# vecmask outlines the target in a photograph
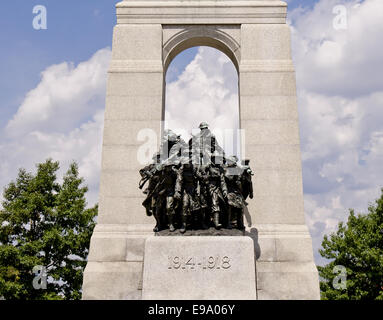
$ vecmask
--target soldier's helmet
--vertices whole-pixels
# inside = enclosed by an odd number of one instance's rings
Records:
[[[170,129],[168,129],[164,130],[164,131],[162,139],[165,141],[176,141],[177,139],[177,134],[175,133]]]
[[[210,126],[205,122],[201,122],[203,123],[200,123],[199,128],[199,129],[203,130],[201,129],[206,129]]]
[[[226,159],[228,165],[233,165],[237,163],[238,161],[238,157],[235,155],[228,157]]]
[[[178,140],[178,135],[173,132],[167,136],[168,141],[171,142],[177,142]]]

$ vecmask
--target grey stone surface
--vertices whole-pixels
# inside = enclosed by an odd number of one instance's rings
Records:
[[[140,288],[142,284],[142,262],[100,262],[90,261],[87,265],[84,275],[83,293],[82,300],[112,300],[141,299],[141,292]]]
[[[318,272],[315,266],[312,262],[257,262],[257,284],[258,300],[316,300],[320,299]]]
[[[293,72],[287,72],[283,70],[279,72],[268,72],[266,71],[260,72],[257,70],[249,70],[247,73],[245,67],[241,65],[240,84],[240,89],[241,95],[246,96],[293,96],[296,94],[295,73]],[[267,64],[264,66],[267,67]],[[257,106],[253,106],[254,108]]]
[[[212,299],[223,300],[256,299],[254,245],[251,238],[244,236],[242,237],[151,237],[146,240],[145,249],[143,284],[142,298],[149,300],[155,299],[174,300],[197,300]]]
[[[249,145],[295,145],[299,144],[298,120],[268,120],[262,119],[264,120],[244,120],[243,122],[242,129],[244,129],[246,133],[246,139]]]
[[[318,272],[313,259],[313,255],[311,239],[308,229],[304,224],[262,224],[248,229],[248,235],[253,238],[255,246],[256,265],[257,273],[257,291],[259,300],[295,300],[299,299],[306,300],[316,300],[320,299],[319,281]]]
[[[243,24],[241,27],[243,31],[242,40],[243,45],[242,56],[242,61],[255,60],[269,60],[277,62],[287,60],[291,60],[290,37],[290,28],[284,23],[282,24]]]
[[[301,167],[299,153],[299,145],[280,145],[276,146],[272,145],[249,145],[248,148],[248,152],[257,156],[251,160],[252,167],[262,170],[270,170],[293,171],[300,171]]]
[[[132,96],[128,98],[121,96],[107,96],[107,102],[110,107],[105,110],[105,120],[157,120],[161,118],[162,101],[156,96]]]
[[[186,1],[179,0],[161,1],[155,1],[137,0],[139,1],[126,0],[117,4],[117,22],[120,24],[150,24],[154,23],[165,24],[227,24],[256,23],[275,24],[284,23],[286,19],[287,6],[285,2],[274,0],[243,0],[239,1],[235,0],[206,0],[198,1],[194,0]]]
[[[127,225],[146,224],[151,231],[153,228],[153,218],[148,216],[140,210],[141,204],[144,198],[141,194],[139,197],[116,196],[107,196],[103,195],[103,196],[99,198],[100,202],[99,210],[102,210],[102,212],[111,212],[114,214],[105,215],[101,215],[98,219],[98,224],[116,224]],[[136,203],[136,207],[137,208],[133,209],[132,203]]]
[[[289,120],[298,119],[297,105],[295,96],[251,96],[241,96],[241,104],[244,108],[241,115],[244,119],[251,120],[273,120],[271,119],[280,120]],[[257,108],[252,108],[255,104]]]

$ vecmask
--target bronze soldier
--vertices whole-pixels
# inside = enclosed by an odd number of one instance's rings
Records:
[[[237,165],[238,158],[235,156],[231,156],[226,159],[225,174],[225,179],[228,191],[227,194],[228,213],[227,218],[227,228],[232,230],[232,221],[234,215],[238,229],[244,229],[243,220],[243,211],[246,204],[242,192],[242,168]]]
[[[160,179],[160,185],[158,194],[159,198],[159,202],[162,206],[166,208],[166,215],[168,219],[168,223],[170,232],[175,232],[175,225],[174,227],[175,220],[175,197],[174,199],[175,191],[175,186],[177,178],[177,170],[174,164],[167,164],[161,172]]]
[[[157,165],[160,163],[160,153],[156,152],[152,157],[153,163],[150,164],[139,170],[140,176],[141,174],[141,179],[139,183],[139,189],[142,189],[146,183],[147,182],[149,181],[152,176],[156,166]],[[147,192],[145,192],[147,189],[143,192],[145,193]]]
[[[249,197],[251,199],[253,199],[253,194],[252,177],[254,174],[249,165],[250,160],[244,160],[242,166],[241,164],[242,174],[241,178],[242,188],[242,193],[245,200]]]
[[[197,168],[192,164],[192,160],[186,156],[182,160],[180,170],[179,168],[178,172],[175,197],[182,201],[181,226],[180,233],[184,233],[186,230],[188,218],[191,218],[191,223],[199,223],[203,226],[201,227],[206,229],[205,222],[205,217],[204,215],[206,204],[200,204],[199,188],[197,176]],[[198,212],[201,214],[200,216]]]
[[[176,133],[169,129],[166,129],[163,134],[162,138],[161,139],[160,151],[159,152],[161,156],[161,159],[164,163],[169,158],[170,152],[173,147],[177,142],[177,137],[178,137]]]
[[[197,189],[198,209],[200,212],[199,222],[202,229],[207,229],[211,222],[210,215],[207,215],[208,199],[208,190],[209,182],[208,167],[203,165],[198,165],[195,171],[195,174],[197,178]]]
[[[218,154],[223,159],[225,155],[223,148],[219,146],[214,134],[210,130],[206,122],[202,122],[199,126],[201,131],[189,140],[189,147],[191,150],[192,155],[194,164],[205,165],[209,164],[212,160],[213,155],[214,153]]]
[[[182,160],[180,169],[178,171],[176,187],[176,193],[175,197],[180,200],[182,200],[181,225],[180,232],[183,233],[186,231],[188,217],[190,217],[192,213],[196,208],[197,201],[196,192],[196,183],[195,170],[189,158],[183,158]]]
[[[149,216],[154,215],[156,221],[156,225],[153,231],[156,232],[161,229],[161,208],[158,197],[159,186],[160,182],[160,178],[162,167],[160,164],[160,154],[158,153],[153,156],[154,163],[151,164],[140,170],[142,178],[140,182],[140,189],[142,189],[147,180],[150,183],[144,192],[147,196],[142,204],[146,209],[146,214]]]
[[[174,140],[170,141],[172,142],[172,146],[169,152],[169,156],[167,160],[166,159],[166,163],[175,163],[179,162],[182,158],[189,157],[189,147],[187,143],[181,138],[181,135],[176,135],[176,139],[175,137],[171,138],[176,140]]]
[[[208,174],[209,178],[208,183],[208,190],[211,202],[211,209],[213,217],[213,221],[216,229],[221,229],[220,216],[221,211],[220,207],[220,203],[225,201],[227,197],[227,187],[225,181],[224,173],[222,167],[218,164],[213,162],[208,165]]]
[[[171,232],[175,231],[176,213],[180,211],[182,234],[187,230],[187,217],[192,217],[194,222],[205,230],[207,219],[210,225],[212,219],[216,229],[221,229],[223,221],[227,222],[227,227],[232,228],[233,217],[235,217],[237,228],[244,229],[243,215],[247,197],[253,198],[252,179],[253,173],[249,166],[249,159],[241,165],[237,165],[238,158],[234,156],[226,159],[223,149],[219,146],[214,136],[210,131],[206,123],[200,123],[201,132],[189,140],[189,145],[171,130],[166,130],[163,135],[160,150],[153,158],[154,162],[139,171],[142,177],[139,186],[141,190],[148,181],[148,186],[144,192],[147,196],[143,202],[148,216],[154,215],[157,224],[153,230],[158,233],[167,223]],[[206,210],[210,206],[212,215]]]

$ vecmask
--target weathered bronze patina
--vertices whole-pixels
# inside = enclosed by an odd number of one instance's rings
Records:
[[[143,203],[148,216],[154,216],[156,220],[156,225],[153,231],[158,232],[166,230],[183,234],[188,230],[206,230],[213,226],[217,231],[222,228],[244,230],[243,214],[247,205],[246,201],[248,197],[253,198],[252,178],[253,173],[249,166],[249,160],[245,160],[242,164],[238,164],[238,158],[234,156],[226,157],[224,150],[219,145],[215,137],[209,129],[207,123],[201,123],[199,127],[202,132],[192,137],[187,144],[181,137],[170,130],[166,130],[162,139],[160,151],[153,156],[153,163],[140,170],[141,180],[139,184],[141,190],[148,181],[148,187],[143,191],[147,196]]]

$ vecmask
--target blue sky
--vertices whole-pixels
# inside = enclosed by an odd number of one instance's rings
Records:
[[[0,52],[0,70],[1,74],[0,81],[0,100],[2,104],[0,111],[0,128],[2,128],[15,111],[24,98],[25,93],[36,86],[40,79],[40,72],[50,65],[66,61],[70,61],[76,64],[89,58],[97,50],[111,45],[113,28],[116,22],[114,5],[117,1],[96,0],[66,1],[48,0],[44,1],[16,0],[7,0],[2,2],[2,9],[4,13],[0,22],[0,39],[3,48]],[[45,5],[48,12],[48,29],[37,31],[32,28],[32,21],[33,17],[32,10],[35,5]],[[182,53],[172,67],[180,73],[197,53],[197,49],[191,49],[186,53]],[[288,4],[292,8],[299,6],[309,6],[316,1],[301,1],[293,0]],[[176,74],[172,73],[170,80],[175,80]]]
[[[111,45],[113,29],[116,21],[114,5],[109,1],[82,0],[78,1],[58,1],[54,0],[46,1],[14,0],[10,1],[2,1],[3,16],[0,22],[0,40],[2,44],[2,50],[0,50],[0,68],[1,72],[0,83],[0,100],[2,104],[0,110],[0,129],[13,114],[24,98],[25,93],[36,86],[40,80],[40,72],[51,65],[65,61],[70,61],[76,64],[86,60],[98,50]],[[35,5],[43,5],[47,7],[48,29],[36,31],[32,26],[33,15],[32,10]]]
[[[383,48],[377,41],[383,32],[383,0],[322,0],[312,1],[290,0],[288,15],[292,36],[292,51],[296,68],[306,220],[312,234],[316,261],[322,261],[317,253],[323,234],[333,231],[338,222],[346,219],[350,208],[365,212],[369,202],[378,197],[383,179],[381,167],[383,160],[383,88],[381,77],[383,70]],[[64,168],[73,159],[79,162],[81,172],[90,187],[89,203],[97,201],[106,77],[115,22],[115,1],[87,0],[48,1],[8,0],[2,3],[2,17],[0,24],[0,188],[16,177],[18,167],[33,169],[35,163],[44,161],[48,156],[60,160]],[[215,111],[214,103],[225,103],[234,111],[236,102],[235,79],[231,62],[214,50],[193,48],[178,55],[169,68],[167,90],[179,98],[178,104],[187,103],[197,91],[208,88],[214,100],[199,99],[201,104],[210,103]],[[35,5],[45,5],[48,13],[48,29],[37,31],[32,28],[32,10]],[[335,30],[333,24],[333,8],[341,4],[347,9],[348,24],[345,30]],[[227,115],[212,112],[209,116],[228,125]],[[169,103],[169,119],[180,116]],[[198,110],[192,115],[197,119]]]

